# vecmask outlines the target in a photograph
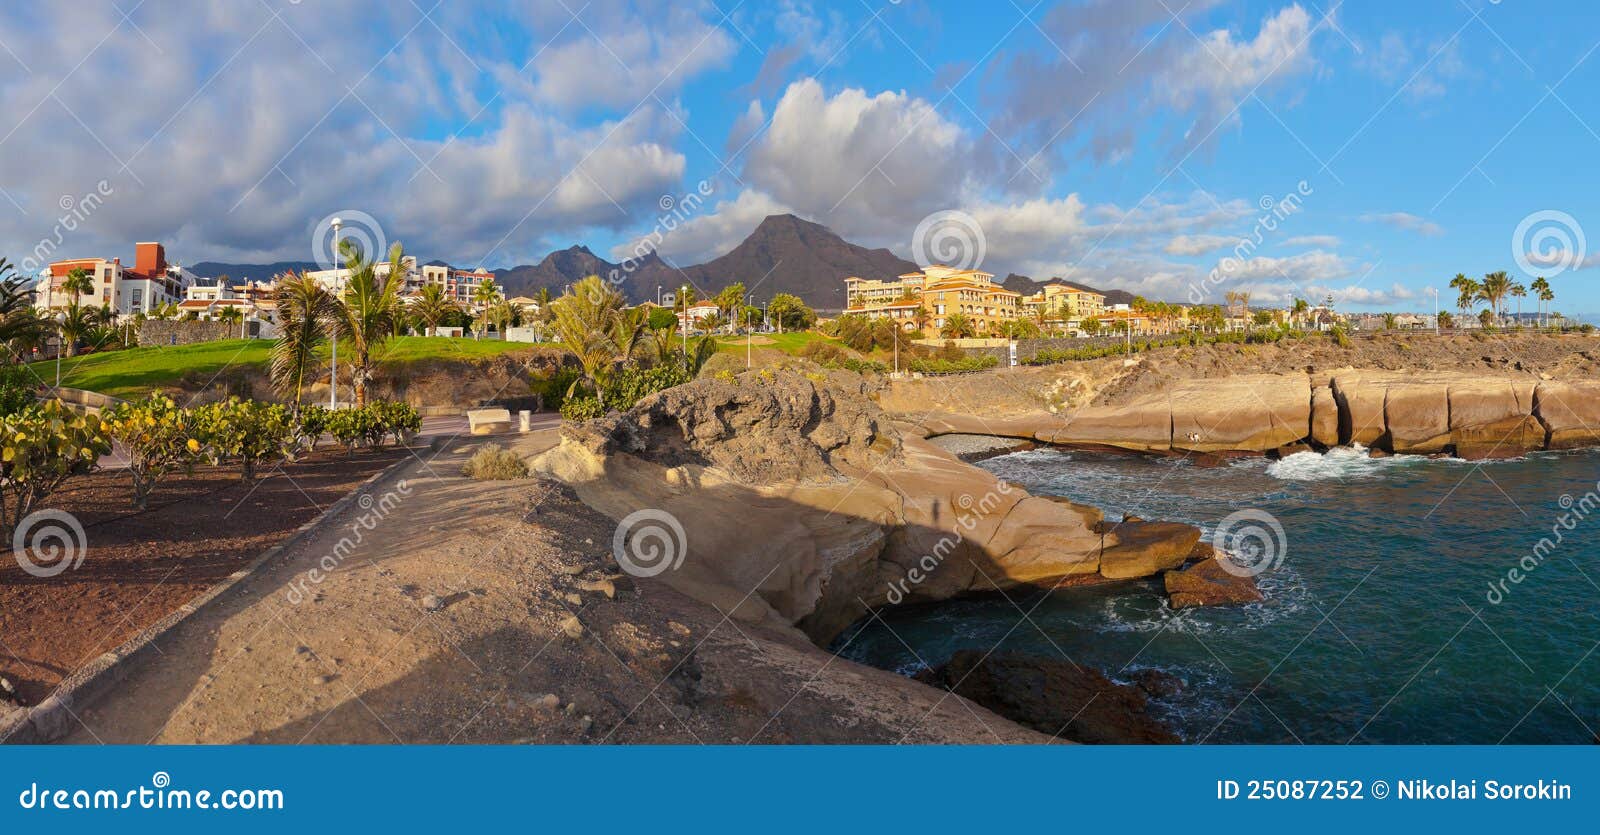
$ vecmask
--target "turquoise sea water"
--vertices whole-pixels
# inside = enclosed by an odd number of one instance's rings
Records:
[[[1259,577],[1266,601],[1242,607],[1171,611],[1151,581],[1049,593],[1014,593],[890,610],[842,635],[834,648],[845,657],[908,674],[966,647],[1065,656],[1121,680],[1144,667],[1173,672],[1188,682],[1183,694],[1155,703],[1155,710],[1190,743],[1592,743],[1600,727],[1600,506],[1594,506],[1600,452],[1540,454],[1516,461],[1477,463],[1406,456],[1375,460],[1351,450],[1293,456],[1280,462],[1250,460],[1210,469],[1152,459],[1035,449],[991,459],[980,465],[1035,493],[1059,495],[1103,508],[1111,520],[1124,514],[1191,522],[1210,532],[1237,509],[1265,510],[1283,526],[1282,562]],[[1532,566],[1519,584],[1504,579],[1521,562]],[[1571,526],[1557,543],[1551,531],[1564,520]],[[1534,550],[1543,536],[1555,547]],[[1491,602],[1491,582],[1504,589]]]

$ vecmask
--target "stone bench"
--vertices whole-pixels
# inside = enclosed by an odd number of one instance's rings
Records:
[[[467,413],[470,435],[484,435],[503,430],[510,431],[512,424],[512,419],[509,410],[502,408],[497,409],[483,409],[469,410]]]

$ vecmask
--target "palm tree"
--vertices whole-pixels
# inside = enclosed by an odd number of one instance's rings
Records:
[[[26,278],[15,274],[14,268],[5,258],[0,258],[0,341],[19,352],[39,340],[43,333],[43,325],[33,306],[32,297]]]
[[[380,277],[373,261],[364,255],[353,241],[341,241],[342,254],[350,270],[343,296],[331,308],[335,330],[341,342],[349,343],[353,353],[351,364],[356,408],[364,407],[366,401],[367,387],[375,372],[374,353],[394,332],[403,315],[400,293],[405,281],[403,248],[398,242],[390,248],[389,263],[395,267]]]
[[[75,356],[77,351],[77,340],[85,334],[90,324],[82,315],[81,306],[81,297],[92,294],[94,289],[93,280],[84,268],[79,267],[71,269],[61,284],[62,292],[68,295],[66,315],[61,325],[62,338],[66,343],[65,348],[67,357]]]
[[[1541,275],[1530,284],[1540,304],[1540,327],[1545,326],[1545,304],[1553,299],[1553,294],[1548,280]]]
[[[459,310],[455,302],[447,297],[440,285],[430,283],[423,287],[418,297],[411,307],[411,312],[422,325],[424,334],[428,336],[436,336],[437,328],[453,311]]]
[[[1306,299],[1295,297],[1293,301],[1291,309],[1291,320],[1297,327],[1309,311],[1309,304]]]
[[[1522,304],[1521,299],[1528,295],[1526,287],[1518,282],[1513,282],[1508,292],[1510,296],[1517,299],[1517,315],[1516,324],[1520,329],[1522,322]]]
[[[316,345],[324,338],[324,323],[330,319],[334,301],[330,293],[307,274],[302,272],[279,276],[275,293],[280,335],[271,352],[270,377],[277,390],[286,396],[292,391],[294,406],[299,407],[305,382],[316,375],[317,360],[315,356]]]
[[[959,338],[969,338],[975,335],[976,330],[974,325],[966,315],[958,312],[950,315],[946,320],[940,331],[941,337],[952,339]]]
[[[622,295],[598,276],[589,276],[571,287],[569,291],[552,304],[555,331],[563,346],[577,357],[584,372],[583,382],[592,387],[603,405],[604,395],[599,382],[622,351],[616,340],[618,336],[628,337],[628,351],[636,347],[639,334],[629,335],[618,320],[623,318],[624,302]]]
[[[547,288],[540,288],[535,295],[535,299],[538,306],[537,320],[543,323],[549,323],[553,318],[553,313],[551,309],[551,305],[553,300],[550,290]]]
[[[1478,290],[1478,298],[1489,304],[1496,321],[1500,319],[1504,300],[1510,291],[1512,283],[1505,271],[1499,271],[1486,274],[1483,281]]]
[[[1458,290],[1457,307],[1463,318],[1467,316],[1474,302],[1479,298],[1480,284],[1459,272],[1449,283],[1450,287]]]

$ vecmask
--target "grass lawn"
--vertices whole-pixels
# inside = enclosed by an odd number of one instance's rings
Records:
[[[801,331],[778,334],[758,334],[754,336],[753,343],[755,347],[760,347],[776,349],[795,356],[805,345],[818,341],[838,341],[814,331]],[[719,338],[719,352],[743,352],[746,348],[746,338],[741,336]]]
[[[140,396],[158,386],[173,385],[189,374],[213,375],[230,367],[253,366],[265,370],[273,341],[264,339],[234,339],[169,347],[145,347],[64,358],[61,362],[61,385],[125,398]],[[434,337],[398,337],[389,341],[380,352],[380,362],[414,362],[423,360],[484,357],[534,347],[526,343]],[[31,367],[47,384],[54,381],[55,361],[34,362]]]

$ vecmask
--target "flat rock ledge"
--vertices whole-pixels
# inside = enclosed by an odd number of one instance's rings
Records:
[[[1067,414],[990,419],[974,415],[941,414],[915,420],[924,435],[987,435],[1053,444],[1112,448],[1161,453],[1285,452],[1357,444],[1394,454],[1451,454],[1468,460],[1517,457],[1532,451],[1567,449],[1600,445],[1600,383],[1541,380],[1533,377],[1442,372],[1407,373],[1345,369],[1323,374],[1269,374],[1186,381],[1163,393],[1148,395],[1123,405],[1086,407]]]

